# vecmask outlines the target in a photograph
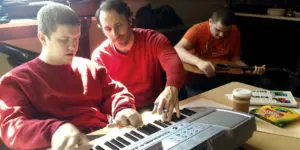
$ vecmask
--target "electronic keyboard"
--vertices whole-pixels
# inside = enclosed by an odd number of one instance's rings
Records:
[[[177,118],[175,112],[172,118],[172,122],[170,123],[157,120],[137,128],[123,128],[115,132],[109,133],[92,141],[89,142],[91,150],[117,150],[121,149],[128,150],[185,150],[190,149],[213,150],[230,150],[238,148],[246,142],[253,134],[256,129],[255,118],[249,114],[237,112],[230,110],[214,108],[199,108],[197,112],[185,108],[181,110],[181,117]],[[79,147],[79,149],[86,149],[87,145]]]

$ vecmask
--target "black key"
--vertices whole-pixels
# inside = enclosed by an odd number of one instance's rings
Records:
[[[109,142],[108,141],[104,143],[104,144],[113,150],[118,150],[120,149]]]
[[[89,140],[90,141],[94,140],[103,136],[105,135],[103,134],[104,135],[100,134],[102,135],[86,135],[86,136]]]
[[[177,118],[176,113],[173,113],[171,120],[171,121],[176,122],[180,121],[181,120],[186,118],[186,117],[182,115],[181,114],[179,118]]]
[[[135,142],[139,141],[138,140],[137,138],[127,133],[125,133],[124,136],[130,139]]]
[[[117,137],[116,140],[128,146],[129,144],[130,146],[130,143],[124,139],[120,137]]]
[[[132,130],[130,133],[135,136],[141,139],[143,139],[145,137],[140,134]]]
[[[159,128],[154,125],[150,123],[148,123],[147,126],[147,128],[155,132],[159,131],[161,129]]]
[[[172,123],[168,122],[163,122],[163,123],[168,125],[172,125]]]
[[[120,148],[124,148],[125,146],[121,143],[114,139],[113,138],[110,142],[114,144],[115,145]]]
[[[150,134],[155,133],[146,127],[148,126],[142,126],[144,127],[137,128],[137,130],[147,135],[152,135]]]
[[[181,111],[180,109],[180,112],[188,116],[190,116],[196,113],[195,111],[185,108],[184,107]]]
[[[97,150],[105,150],[105,149],[98,145],[94,148]]]
[[[156,120],[152,123],[154,123],[164,128],[169,127],[167,125],[160,121]]]
[[[149,123],[143,127],[141,128],[145,128],[148,132],[149,131],[150,134],[152,134],[156,132],[157,130],[155,127],[154,125],[154,127],[150,125],[152,124]]]

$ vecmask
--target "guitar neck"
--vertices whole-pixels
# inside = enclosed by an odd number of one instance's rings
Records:
[[[218,59],[211,59],[207,61],[210,61],[214,65],[217,73],[222,73],[239,74],[243,74],[245,70],[249,70],[251,71],[255,70],[255,66],[246,66],[236,65],[234,62],[226,60]],[[296,77],[300,77],[300,74],[297,72],[293,72],[290,70],[283,68],[272,68],[268,67],[264,70],[268,72],[270,71],[273,72],[281,72],[289,74],[291,76]],[[185,63],[184,64],[184,69],[190,72],[198,74],[205,74],[195,66]],[[208,59],[202,58],[203,60],[207,60]]]
[[[243,70],[248,70],[252,71],[256,68],[253,66],[242,66],[229,64],[223,63],[213,63],[216,69],[217,73],[222,73],[239,74],[243,74]],[[264,70],[269,71],[271,71],[287,73],[290,75],[297,77],[300,76],[299,74],[283,68],[267,68]],[[185,63],[184,64],[184,69],[190,72],[198,74],[205,74],[195,66]]]
[[[231,65],[225,65],[230,69],[236,69],[251,70],[251,71],[255,70],[255,67],[253,66],[245,66]],[[265,68],[266,71],[285,71],[285,69],[279,68]]]

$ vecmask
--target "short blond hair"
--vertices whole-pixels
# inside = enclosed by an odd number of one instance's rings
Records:
[[[54,2],[42,7],[39,11],[37,15],[37,22],[38,32],[42,32],[43,33],[49,38],[51,38],[51,34],[56,31],[57,27],[57,25],[80,25],[80,19],[79,17],[73,9],[68,6],[58,3],[54,3]]]

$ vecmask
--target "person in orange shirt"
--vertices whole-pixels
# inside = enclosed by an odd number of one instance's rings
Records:
[[[206,77],[211,77],[215,75],[215,68],[209,60],[212,59],[218,59],[231,61],[235,64],[241,66],[247,66],[240,58],[241,51],[240,48],[240,33],[237,27],[233,24],[234,20],[234,13],[230,9],[226,8],[221,8],[213,13],[211,17],[208,21],[201,23],[196,24],[191,27],[185,34],[181,40],[174,46],[181,60],[185,63],[191,64],[195,66],[205,73]],[[260,75],[264,74],[265,70],[265,65],[261,66],[262,67],[255,66],[255,70],[251,73]],[[190,50],[194,50],[193,54],[188,51]]]

